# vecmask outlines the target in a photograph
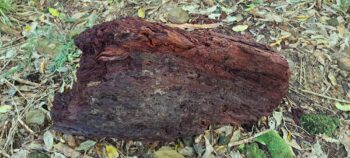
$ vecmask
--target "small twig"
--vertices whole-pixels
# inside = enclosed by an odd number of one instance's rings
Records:
[[[31,129],[29,128],[31,127],[29,127],[19,118],[17,119],[20,124],[30,133],[35,136],[37,136],[33,130]]]
[[[0,150],[0,153],[4,156],[8,158],[12,157],[6,153],[2,150]]]
[[[1,74],[2,72],[11,61],[12,60],[7,60],[7,61],[0,70]]]
[[[13,143],[13,137],[15,133],[16,129],[18,126],[18,122],[17,122],[14,120],[12,120],[11,123],[11,128],[9,130],[8,134],[7,134],[5,143],[2,148],[3,150],[7,150],[6,149],[10,144],[12,147]]]
[[[182,29],[187,29],[185,28],[190,29],[210,29],[215,28],[222,25],[222,23],[218,23],[206,24],[187,24],[189,23],[181,24],[177,24],[167,23],[169,24],[165,24],[171,27],[176,27]]]
[[[7,127],[8,122],[7,119],[4,123],[4,126],[3,126],[1,131],[0,138],[2,138],[4,134]]]
[[[15,89],[28,103],[29,101],[19,89],[13,84],[6,79],[3,80],[7,83],[7,84]]]
[[[296,128],[304,132],[309,135],[312,135],[310,133],[301,127],[293,123],[289,122],[284,122],[284,127],[287,127],[286,124],[287,124]],[[301,135],[299,134],[295,134],[293,135],[298,135],[300,137],[304,139],[305,138]],[[288,128],[285,129],[288,129],[290,131]]]
[[[304,66],[303,63],[303,59],[301,56],[300,61],[299,76],[299,82],[302,86],[303,84],[303,76],[304,70],[303,72],[304,68],[303,70]]]
[[[269,130],[271,129],[267,130],[266,130],[256,134],[255,135],[245,139],[239,141],[233,142],[228,144],[229,147],[236,146],[241,144],[245,144],[250,142],[257,137],[266,133],[272,130]]]
[[[306,93],[314,95],[319,97],[326,98],[327,99],[336,101],[345,103],[349,103],[350,105],[350,101],[341,99],[339,99],[328,96],[316,93],[311,91],[300,89],[299,88],[300,91]]]
[[[292,106],[297,107],[296,103],[292,100],[291,100],[289,96],[286,96],[286,99],[290,106],[292,107],[294,107]]]
[[[20,83],[26,84],[29,85],[36,87],[39,87],[41,85],[37,83],[36,83],[26,80],[16,77],[14,77],[10,78]]]

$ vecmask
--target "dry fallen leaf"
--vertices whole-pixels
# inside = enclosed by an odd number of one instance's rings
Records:
[[[54,149],[58,152],[59,152],[65,155],[65,156],[75,158],[82,157],[82,154],[80,152],[76,151],[73,149],[64,144],[60,143],[54,145]],[[90,158],[92,157],[86,156],[83,157],[86,158]]]
[[[328,76],[327,76],[333,86],[336,86],[337,84],[337,80],[334,74],[333,73],[329,73]]]
[[[248,30],[248,25],[236,25],[238,26],[234,26],[232,29],[233,31],[238,32],[242,32],[246,30],[247,28]]]
[[[349,132],[350,126],[350,120],[344,121],[345,120],[341,121],[341,125],[342,124],[340,127],[339,134],[339,139],[340,141],[344,146],[347,152],[348,156],[350,156],[350,130]]]
[[[12,106],[7,105],[3,105],[1,106],[0,107],[0,113],[6,113],[12,109]]]
[[[189,16],[188,12],[183,9],[179,7],[175,7],[171,8],[168,12],[168,17],[167,15],[168,21],[170,21],[172,23],[178,24],[182,24],[187,22],[189,20]]]
[[[335,105],[338,110],[345,111],[350,111],[350,104],[341,104],[340,102],[336,102]]]
[[[42,125],[44,123],[45,119],[45,114],[39,109],[35,109],[30,111],[26,114],[25,121],[26,123],[31,124],[35,124]]]
[[[53,135],[50,131],[46,131],[43,136],[43,138],[46,150],[49,151],[51,150],[54,144],[54,137]]]
[[[287,144],[294,148],[298,150],[302,150],[301,146],[299,145],[295,139],[294,140],[290,132],[288,132],[285,128],[281,128],[283,133],[283,138]]]
[[[221,23],[204,24],[186,24],[188,23],[184,24],[177,24],[167,23],[169,24],[165,24],[171,27],[176,27],[182,29],[210,29],[218,27],[222,25]]]
[[[79,151],[81,151],[79,150],[86,151],[93,147],[96,143],[96,142],[91,140],[87,140],[83,142],[76,148],[74,149]]]
[[[155,152],[155,158],[184,158],[184,156],[180,154],[176,151],[170,147],[163,146],[165,147],[162,147],[158,150]]]
[[[204,137],[205,141],[205,152],[202,157],[203,158],[210,158],[211,154],[214,150],[213,146],[211,145],[208,139],[209,138]]]
[[[312,151],[310,155],[310,158],[328,158],[328,155],[325,153],[324,152],[321,147],[321,144],[320,146],[318,139],[316,142],[312,147]]]

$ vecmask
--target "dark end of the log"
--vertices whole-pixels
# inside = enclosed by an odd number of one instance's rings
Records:
[[[198,31],[188,32],[156,23],[152,23],[136,18],[126,18],[100,24],[81,33],[75,40],[76,45],[83,51],[77,75],[77,82],[70,91],[63,94],[56,94],[52,110],[53,128],[59,131],[93,137],[110,137],[137,140],[172,140],[178,137],[193,135],[203,132],[209,124],[238,124],[256,121],[263,116],[269,115],[278,105],[287,92],[290,73],[287,61],[281,56],[262,44],[235,37],[231,37],[208,31]]]

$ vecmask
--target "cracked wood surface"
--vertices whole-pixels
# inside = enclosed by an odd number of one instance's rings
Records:
[[[279,104],[281,100],[287,93],[290,71],[286,60],[282,57],[264,45],[238,37],[232,37],[209,31],[196,31],[188,32],[156,23],[152,23],[136,18],[126,18],[100,24],[81,33],[75,40],[76,45],[83,51],[77,75],[77,82],[70,91],[62,94],[56,94],[52,111],[54,129],[64,132],[93,137],[109,137],[138,140],[172,140],[179,137],[197,134],[204,131],[209,124],[239,124],[257,121],[260,117],[269,115]]]

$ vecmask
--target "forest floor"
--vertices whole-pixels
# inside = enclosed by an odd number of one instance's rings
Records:
[[[245,151],[246,146],[253,143],[256,136],[269,129],[278,131],[279,135],[291,148],[296,157],[340,157],[350,157],[350,30],[350,0],[251,0],[202,0],[173,1],[169,0],[151,0],[147,1],[137,0],[70,0],[66,1],[40,0],[0,0],[0,140],[0,157],[31,158],[39,158],[53,157],[57,158],[72,157],[119,157],[123,158],[146,157],[178,157],[208,157],[228,158],[249,157],[249,152]],[[287,59],[292,72],[289,91],[279,107],[270,116],[262,118],[256,123],[240,127],[231,125],[212,125],[206,132],[191,138],[182,138],[172,142],[155,142],[147,144],[136,141],[125,141],[108,138],[96,140],[62,133],[51,130],[52,125],[50,111],[55,93],[62,92],[71,88],[74,81],[81,51],[76,48],[73,41],[75,35],[96,24],[127,16],[138,16],[147,20],[170,24],[175,22],[180,27],[186,28],[190,31],[197,26],[210,30],[221,30],[229,35],[240,35],[270,46]],[[334,131],[324,134],[312,131],[323,124],[318,124],[310,130],[302,126],[300,117],[307,114],[316,114],[323,117],[336,119],[338,122]],[[269,153],[268,149],[259,143],[257,149]]]

